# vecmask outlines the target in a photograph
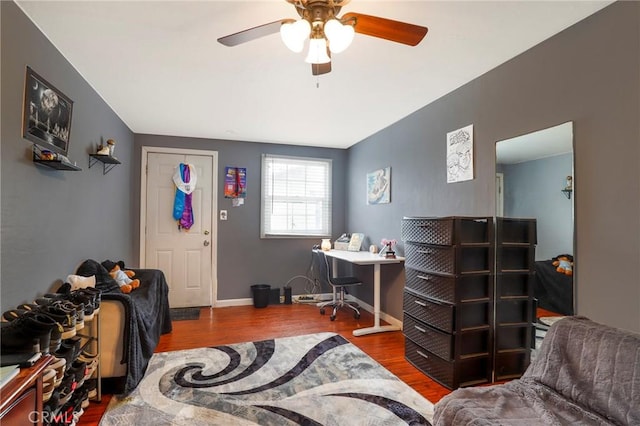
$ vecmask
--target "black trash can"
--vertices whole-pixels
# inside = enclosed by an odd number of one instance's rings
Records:
[[[267,307],[269,303],[270,289],[271,286],[266,284],[257,284],[251,286],[251,291],[252,289],[254,308],[263,308]]]

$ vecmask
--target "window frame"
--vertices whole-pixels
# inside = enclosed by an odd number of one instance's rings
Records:
[[[260,239],[292,238],[327,238],[331,237],[332,219],[332,166],[333,160],[328,158],[294,156],[270,154],[261,154],[261,195],[260,218]],[[269,189],[273,187],[273,175],[269,173],[269,168],[267,162],[273,161],[290,165],[294,163],[309,163],[304,167],[311,167],[314,163],[325,167],[325,177],[324,182],[320,182],[324,187],[326,195],[321,201],[322,229],[316,232],[307,228],[299,233],[288,231],[273,231],[271,218],[272,212],[267,211],[268,206],[273,206],[274,196],[268,193]],[[288,204],[287,218],[290,219],[290,207],[297,201],[304,204],[309,203],[318,198],[306,195],[302,197],[285,195],[279,197],[283,202]],[[267,179],[271,180],[272,187],[268,187]],[[267,215],[269,215],[269,222],[267,225]],[[286,184],[292,180],[286,180]]]

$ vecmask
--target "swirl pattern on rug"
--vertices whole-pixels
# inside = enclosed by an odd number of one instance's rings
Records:
[[[429,425],[433,412],[433,405],[366,354],[339,335],[332,333],[320,333],[308,335],[190,350],[154,354],[144,378],[136,390],[126,397],[113,398],[101,422],[104,426],[126,424],[200,424],[319,425]]]

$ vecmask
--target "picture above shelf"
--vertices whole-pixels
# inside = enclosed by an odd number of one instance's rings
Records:
[[[99,154],[89,154],[89,169],[98,162],[101,162],[103,165],[103,175],[105,175],[110,171],[117,165],[122,163],[118,159],[109,155]]]

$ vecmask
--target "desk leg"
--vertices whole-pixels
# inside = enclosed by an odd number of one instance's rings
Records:
[[[381,282],[380,273],[380,264],[376,263],[374,266],[374,326],[372,327],[357,329],[353,331],[353,336],[359,336],[381,332],[394,331],[401,329],[397,326],[393,325],[380,326],[380,280]]]

